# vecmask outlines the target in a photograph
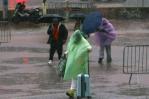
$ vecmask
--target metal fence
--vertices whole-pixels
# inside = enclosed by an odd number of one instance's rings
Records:
[[[126,74],[130,74],[129,83],[130,84],[131,82],[132,74],[149,74],[149,58],[148,60],[149,54],[149,45],[128,45],[124,47],[123,54],[123,73]]]
[[[8,21],[0,21],[0,43],[6,43],[10,41],[11,39],[11,32],[10,25]]]
[[[68,8],[66,7],[73,8],[73,7],[76,8],[74,7],[83,8],[92,8],[93,7],[93,3],[91,2],[72,2],[68,1],[70,2],[48,2],[48,7],[49,9],[62,8]]]

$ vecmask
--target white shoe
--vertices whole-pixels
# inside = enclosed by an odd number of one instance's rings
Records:
[[[49,60],[48,64],[51,65],[52,64],[52,60]]]

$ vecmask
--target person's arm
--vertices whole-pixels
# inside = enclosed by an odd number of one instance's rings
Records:
[[[108,33],[104,28],[100,26],[100,27],[97,28],[98,33],[99,32]]]
[[[52,25],[49,25],[47,32],[47,33],[49,36],[47,43],[48,44],[50,44],[52,39],[51,34],[52,36]]]
[[[65,43],[67,39],[68,35],[68,31],[66,27],[64,26],[66,25],[61,24],[62,28],[63,36],[63,43]]]
[[[87,48],[90,53],[92,51],[92,47],[90,46]]]
[[[50,36],[52,33],[52,25],[49,25],[47,32],[48,35]]]
[[[66,56],[68,54],[68,50],[67,49],[64,53]]]

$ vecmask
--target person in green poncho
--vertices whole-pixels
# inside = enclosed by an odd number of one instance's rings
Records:
[[[73,97],[74,95],[74,93],[76,89],[76,83],[77,75],[81,73],[83,74],[88,73],[88,68],[89,52],[90,52],[92,48],[88,41],[82,36],[82,32],[79,30],[75,30],[71,37],[70,38],[70,39],[67,46],[67,51],[64,53],[67,53],[67,60],[65,72],[64,77],[63,79],[66,80],[72,80],[70,89],[66,92],[66,95],[70,96],[68,97]]]

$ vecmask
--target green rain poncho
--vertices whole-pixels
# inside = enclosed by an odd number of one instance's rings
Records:
[[[85,38],[81,35],[83,33],[79,30],[76,30],[70,38],[69,43],[68,41],[67,49],[68,53],[66,67],[64,76],[64,80],[69,80],[73,79],[71,78],[76,79],[77,75],[81,73],[88,73],[88,63],[89,53],[89,49],[91,49],[91,46]]]

